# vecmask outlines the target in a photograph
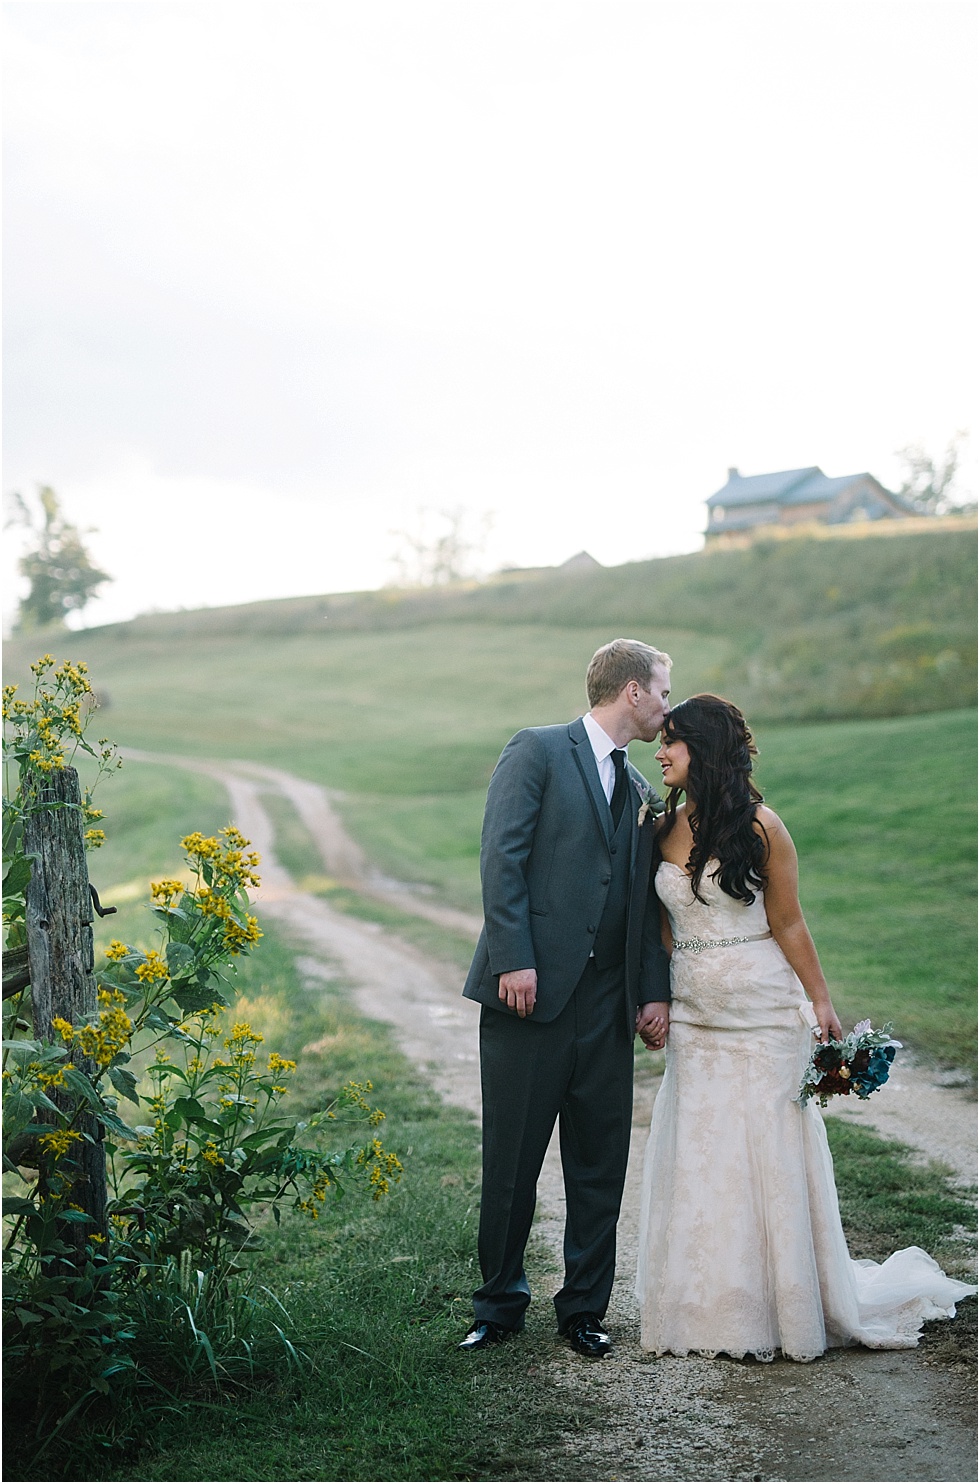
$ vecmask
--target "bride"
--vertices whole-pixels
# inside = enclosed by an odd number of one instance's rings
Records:
[[[750,780],[755,744],[737,707],[710,694],[679,703],[666,719],[658,758],[669,791],[655,885],[665,909],[664,938],[671,955],[672,1002],[666,1073],[655,1104],[644,1169],[637,1287],[643,1348],[659,1353],[689,1353],[811,1360],[831,1346],[914,1347],[923,1320],[954,1314],[954,1303],[977,1290],[947,1277],[928,1254],[915,1246],[895,1253],[883,1264],[850,1260],[841,1224],[826,1131],[815,1101],[802,1108],[795,1099],[814,1040],[842,1035],[816,951],[798,904],[796,853],[789,833]]]

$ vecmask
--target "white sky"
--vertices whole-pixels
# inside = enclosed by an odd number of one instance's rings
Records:
[[[85,616],[98,623],[149,609],[378,586],[391,576],[392,529],[413,525],[419,506],[495,513],[485,566],[555,564],[584,547],[605,564],[697,548],[707,498],[735,464],[748,473],[819,463],[831,476],[867,469],[894,485],[898,447],[920,439],[936,454],[976,408],[977,5],[956,0],[765,0],[259,0],[18,1],[6,5],[5,491],[51,483],[115,582]]]

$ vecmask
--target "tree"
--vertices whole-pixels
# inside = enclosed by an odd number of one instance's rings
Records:
[[[922,514],[939,515],[960,509],[968,502],[957,493],[956,481],[961,462],[961,446],[968,436],[962,429],[952,437],[938,462],[929,455],[921,444],[910,444],[898,451],[897,456],[905,466],[903,481],[899,493],[916,512]]]
[[[398,543],[391,560],[397,574],[396,582],[401,586],[433,586],[471,578],[477,575],[477,569],[493,519],[489,512],[471,516],[462,506],[434,512],[425,507],[419,507],[416,531],[397,530],[389,533]],[[433,514],[446,526],[441,532],[433,530],[430,519]],[[471,520],[475,529],[466,530]]]
[[[20,604],[17,628],[23,632],[63,622],[69,612],[82,610],[110,576],[95,565],[85,545],[82,532],[64,517],[55,491],[47,486],[39,488],[40,515],[35,515],[18,493],[12,496],[16,512],[7,523],[23,525],[31,534],[34,545],[18,560],[19,571],[29,580],[30,588]]]

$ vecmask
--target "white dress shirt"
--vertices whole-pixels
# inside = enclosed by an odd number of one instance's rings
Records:
[[[590,712],[583,716],[583,722],[589,738],[595,758],[600,780],[608,802],[611,802],[615,784],[615,766],[612,755],[617,749],[617,745],[594,719]],[[625,749],[618,749],[623,751],[625,757]]]

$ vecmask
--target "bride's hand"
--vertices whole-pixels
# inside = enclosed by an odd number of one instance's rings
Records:
[[[841,1023],[834,1010],[832,1005],[829,1001],[825,1004],[818,1004],[814,1003],[813,1008],[817,1019],[819,1030],[819,1040],[825,1044],[829,1039],[843,1040],[843,1032]]]

